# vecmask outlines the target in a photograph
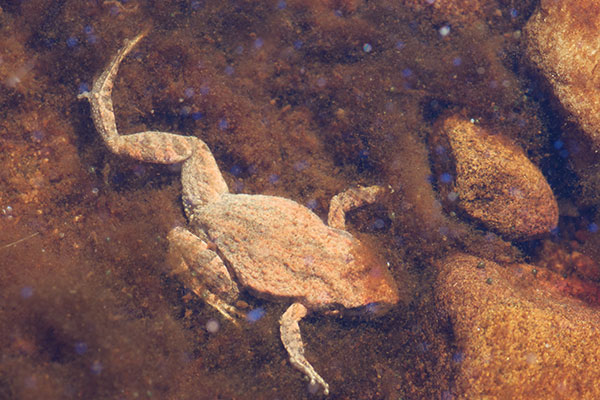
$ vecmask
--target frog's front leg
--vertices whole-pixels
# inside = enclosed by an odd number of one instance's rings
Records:
[[[237,323],[236,318],[244,318],[243,314],[231,305],[239,296],[239,289],[220,257],[214,251],[210,250],[206,242],[183,227],[176,227],[168,234],[170,256],[174,265],[173,273],[178,275],[184,284],[188,288],[232,322]]]
[[[303,305],[299,303],[293,303],[280,318],[280,333],[282,342],[290,357],[290,361],[293,366],[300,370],[309,378],[312,385],[318,384],[322,387],[326,396],[329,392],[329,386],[319,374],[315,371],[313,367],[306,359],[304,355],[304,348],[298,322],[307,315],[307,308]]]
[[[376,202],[385,192],[384,188],[380,186],[370,186],[368,187],[363,187],[351,188],[333,197],[330,202],[330,206],[328,216],[328,225],[333,228],[345,230],[345,224],[346,212],[352,209]]]

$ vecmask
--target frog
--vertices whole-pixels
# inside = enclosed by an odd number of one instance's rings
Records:
[[[364,310],[368,315],[382,315],[399,302],[399,291],[389,267],[363,243],[345,229],[346,212],[380,200],[388,189],[378,185],[352,187],[332,198],[326,223],[307,207],[295,201],[281,197],[258,194],[231,193],[213,154],[206,143],[197,137],[157,131],[148,131],[123,135],[118,133],[112,99],[112,88],[121,62],[148,31],[144,31],[131,40],[127,40],[93,84],[92,90],[82,92],[78,97],[89,101],[93,123],[106,146],[112,153],[138,161],[160,164],[179,164],[181,168],[182,202],[187,226],[174,226],[168,234],[168,256],[171,272],[179,278],[183,285],[228,320],[236,324],[245,317],[236,304],[242,290],[254,297],[290,304],[279,319],[280,337],[291,364],[305,375],[313,387],[322,388],[324,394],[329,394],[329,385],[306,358],[299,322],[311,312],[334,314]]]

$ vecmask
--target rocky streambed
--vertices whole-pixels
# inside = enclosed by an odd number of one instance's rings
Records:
[[[387,264],[400,290],[401,303],[383,318],[365,321],[313,315],[300,325],[310,361],[329,383],[333,398],[598,398],[598,347],[595,342],[600,298],[599,170],[596,73],[600,11],[594,2],[540,1],[372,1],[124,2],[37,1],[0,3],[0,350],[0,398],[308,398],[318,396],[289,364],[275,327],[286,306],[244,295],[238,305],[249,316],[237,326],[224,321],[169,274],[166,235],[174,226],[184,224],[178,168],[131,162],[108,153],[92,127],[88,108],[76,100],[124,41],[150,26],[149,35],[122,64],[113,95],[120,133],[157,130],[197,136],[208,144],[232,192],[284,196],[306,206],[325,219],[331,197],[349,187],[379,185],[388,188],[380,202],[349,213],[346,227]]]

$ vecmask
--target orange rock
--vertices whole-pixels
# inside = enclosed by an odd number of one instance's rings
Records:
[[[444,170],[438,170],[438,187],[444,203],[450,208],[458,208],[485,226],[511,239],[528,239],[548,232],[557,226],[558,216],[558,207],[552,191],[541,172],[525,155],[522,149],[500,134],[494,134],[461,117],[453,116],[443,121],[437,130],[437,136],[432,140],[434,156],[443,158],[448,161],[439,163]]]
[[[580,276],[584,279],[595,281],[600,281],[600,268],[597,263],[591,258],[579,252],[575,251],[571,253],[572,262],[573,260],[575,270],[579,276]]]
[[[436,295],[441,307],[451,319],[458,348],[458,352],[454,359],[457,364],[456,389],[459,398],[582,399],[600,398],[600,386],[596,384],[600,378],[600,346],[597,339],[597,331],[600,321],[597,309],[577,300],[561,295],[560,288],[544,287],[538,274],[532,273],[535,267],[527,264],[515,264],[504,267],[487,260],[483,269],[476,266],[483,260],[464,254],[454,254],[439,263],[440,272],[437,280]]]
[[[600,282],[600,267],[596,261],[591,257],[576,250],[568,250],[574,246],[570,245],[566,248],[564,244],[562,245],[549,240],[545,240],[542,245],[542,249],[539,260],[535,264],[554,272],[563,277],[573,280],[577,279],[596,287],[596,282]],[[598,291],[594,289],[593,293]]]
[[[539,10],[530,19],[526,27],[527,41],[527,55],[539,68],[552,87],[555,94],[567,111],[573,114],[586,134],[596,146],[600,148],[600,114],[598,113],[600,98],[598,91],[598,67],[599,58],[597,37],[600,29],[600,3],[593,1],[542,1]]]

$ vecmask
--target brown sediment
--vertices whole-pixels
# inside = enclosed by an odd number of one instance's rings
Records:
[[[0,360],[0,397],[40,398],[142,396],[161,398],[301,398],[310,396],[300,374],[290,367],[279,340],[276,322],[286,307],[244,296],[250,308],[264,307],[266,315],[254,323],[229,324],[165,273],[166,235],[174,225],[184,224],[177,169],[138,163],[111,155],[94,132],[86,105],[76,102],[79,84],[90,83],[124,41],[150,24],[155,28],[122,65],[113,96],[121,133],[157,130],[198,136],[209,145],[233,192],[273,194],[310,205],[324,219],[331,196],[351,186],[381,184],[395,190],[383,203],[352,212],[348,228],[389,264],[402,294],[399,306],[383,319],[366,323],[311,316],[301,327],[308,357],[330,383],[333,394],[342,398],[439,398],[456,392],[453,383],[458,367],[451,359],[456,349],[450,325],[440,315],[432,290],[436,274],[431,261],[455,247],[497,259],[514,259],[515,249],[443,211],[430,181],[428,138],[437,117],[446,110],[468,109],[476,116],[503,125],[505,133],[526,151],[535,164],[545,159],[545,133],[537,117],[538,107],[520,90],[520,80],[507,65],[512,59],[501,52],[518,48],[513,31],[520,27],[502,4],[500,13],[482,6],[453,23],[457,10],[425,9],[360,2],[289,2],[280,10],[272,2],[190,2],[160,1],[149,7],[136,0],[121,8],[116,2],[10,2],[0,15],[0,94],[0,246],[40,231],[32,238],[0,251],[0,350],[9,357]],[[446,17],[451,23],[451,35],[440,39],[440,24]],[[220,321],[220,331],[210,335],[204,326],[213,319]],[[5,82],[13,73],[23,72],[14,88]],[[480,21],[502,21],[490,30]]]

